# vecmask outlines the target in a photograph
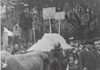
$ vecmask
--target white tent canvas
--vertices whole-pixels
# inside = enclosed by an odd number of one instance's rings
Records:
[[[9,31],[8,29],[4,27],[4,32],[7,32],[8,34],[8,36],[13,36],[13,32]]]
[[[44,34],[45,35],[41,38],[43,39],[38,40],[38,42],[33,45],[33,46],[28,49],[28,51],[36,50],[41,51],[51,51],[49,50],[53,49],[53,45],[58,42],[62,43],[61,44],[61,47],[64,49],[72,48],[73,47],[69,47],[71,46],[67,44],[65,40],[61,35],[55,33],[51,34],[48,33]]]

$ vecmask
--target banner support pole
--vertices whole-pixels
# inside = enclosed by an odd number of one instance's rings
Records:
[[[59,35],[60,33],[60,24],[61,20],[59,18]]]
[[[49,27],[50,31],[50,35],[52,33],[51,24],[51,19],[49,17],[49,21],[50,29]]]

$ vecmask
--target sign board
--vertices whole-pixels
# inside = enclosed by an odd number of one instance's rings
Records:
[[[64,11],[62,12],[56,12],[54,17],[56,20],[61,19],[65,19],[65,12]]]
[[[43,8],[43,19],[49,19],[54,18],[55,11],[55,7],[50,7],[52,8]]]

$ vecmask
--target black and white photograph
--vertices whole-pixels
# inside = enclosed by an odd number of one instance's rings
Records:
[[[100,0],[0,0],[0,34],[1,32],[0,41],[0,70],[100,70]]]

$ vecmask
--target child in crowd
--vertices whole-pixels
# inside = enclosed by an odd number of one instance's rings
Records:
[[[76,59],[71,55],[69,58],[69,63],[68,61],[67,69],[65,70],[79,70],[79,63],[78,59]]]
[[[78,59],[75,59],[74,64],[73,66],[74,70],[79,70],[79,63]]]
[[[69,62],[68,62],[66,70],[73,70],[74,58],[71,54],[69,57]]]

